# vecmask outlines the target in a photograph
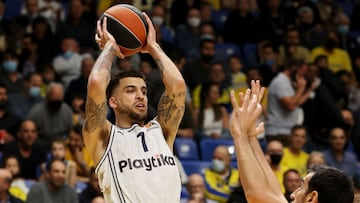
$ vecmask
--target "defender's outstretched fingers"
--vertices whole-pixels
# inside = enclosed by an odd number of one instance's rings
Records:
[[[232,90],[230,94],[231,100],[231,102],[233,109],[237,109],[239,106],[236,99],[234,91]]]

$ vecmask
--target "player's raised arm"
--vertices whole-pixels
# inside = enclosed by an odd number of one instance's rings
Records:
[[[184,113],[185,105],[185,101],[186,85],[184,80],[181,74],[178,69],[175,65],[163,51],[160,47],[156,40],[156,34],[153,26],[151,21],[148,16],[144,12],[144,15],[149,25],[149,29],[146,46],[144,47],[144,51],[147,51],[153,58],[157,64],[161,74],[162,80],[165,86],[165,90],[159,102],[158,107],[158,117],[157,119],[161,125],[163,129],[166,140],[170,148],[172,149],[173,143],[180,123]]]
[[[261,92],[259,82],[256,83],[252,82],[252,90],[248,89],[244,96],[241,92],[240,97],[241,106],[238,105],[233,91],[231,94],[231,101],[234,108],[230,123],[230,127],[231,135],[233,136],[235,148],[241,183],[245,192],[248,203],[285,203],[286,200],[281,192],[280,187],[273,172],[269,166],[259,145],[256,136],[264,130],[263,123],[258,126],[257,127],[256,122],[262,112],[262,109],[258,99],[263,93],[263,89]]]
[[[100,21],[97,22],[97,33],[95,37],[96,40],[102,50],[101,54],[96,61],[88,79],[87,96],[85,111],[86,116],[83,131],[85,145],[92,154],[94,163],[97,164],[104,152],[108,141],[111,123],[107,119],[107,106],[106,89],[110,79],[110,71],[113,59],[117,55],[121,56],[119,49],[115,42],[114,38],[106,31],[106,19],[104,19],[103,25],[100,25]]]

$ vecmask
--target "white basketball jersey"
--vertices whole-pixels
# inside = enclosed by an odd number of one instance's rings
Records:
[[[160,124],[156,121],[152,119],[150,127],[142,127],[136,124],[127,129],[122,129],[112,124],[109,143],[104,154],[96,168],[96,172],[99,178],[99,184],[107,203],[176,203],[180,202],[180,197],[181,185],[179,172],[175,162],[173,154],[170,150],[164,138]]]

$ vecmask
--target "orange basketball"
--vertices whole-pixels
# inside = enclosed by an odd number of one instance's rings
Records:
[[[148,25],[141,11],[135,7],[127,4],[118,4],[107,9],[100,18],[101,22],[106,15],[107,19],[107,29],[114,37],[121,51],[125,56],[129,56],[134,54],[138,52],[143,46],[146,42],[148,30]]]

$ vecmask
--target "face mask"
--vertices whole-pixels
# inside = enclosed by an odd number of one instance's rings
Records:
[[[338,32],[341,34],[347,34],[349,31],[349,26],[347,25],[339,25],[338,28]]]
[[[164,20],[163,18],[158,16],[154,16],[152,19],[153,23],[158,26],[161,26],[163,24]]]
[[[187,21],[188,23],[191,27],[195,27],[194,28],[199,26],[201,21],[200,18],[196,17],[190,17],[190,19],[189,17]]]
[[[335,48],[336,46],[337,45],[335,40],[333,39],[327,39],[325,42],[325,46],[326,48],[331,50]]]
[[[70,50],[66,51],[63,55],[63,56],[66,60],[70,59],[73,55],[73,52]]]
[[[264,61],[264,65],[269,66],[267,67],[272,67],[273,63],[274,65],[274,60],[270,59],[268,59]]]
[[[278,154],[272,154],[270,155],[271,163],[275,165],[279,165],[282,158],[282,155]]]
[[[40,87],[35,86],[31,86],[29,90],[29,93],[30,97],[35,98],[37,98],[41,96],[40,89]]]
[[[212,169],[217,172],[222,172],[225,168],[225,163],[223,161],[215,159],[213,159],[212,162]]]
[[[7,60],[3,62],[3,67],[6,72],[12,72],[10,73],[15,72],[16,72],[17,68],[17,62],[11,60]]]
[[[50,110],[55,112],[59,110],[61,108],[62,102],[61,100],[52,100],[54,101],[50,101],[46,102],[48,103],[48,106]]]
[[[206,63],[208,63],[212,61],[214,57],[211,55],[201,55],[202,60]]]

